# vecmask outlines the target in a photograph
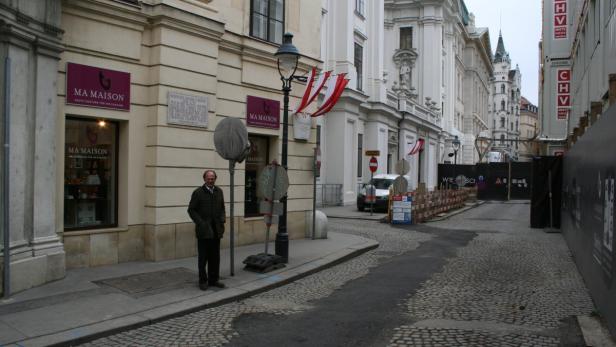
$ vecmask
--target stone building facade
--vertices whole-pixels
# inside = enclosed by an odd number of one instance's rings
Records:
[[[492,66],[488,31],[484,28],[475,28],[472,14],[468,12],[463,1],[448,1],[444,2],[381,0],[370,1],[356,0],[322,0],[323,24],[322,49],[323,69],[346,74],[352,79],[337,105],[330,113],[318,120],[323,161],[320,185],[341,185],[341,201],[346,204],[354,203],[360,184],[369,182],[370,178],[365,150],[380,150],[377,173],[395,173],[395,165],[401,157],[408,159],[410,163],[411,190],[423,184],[429,189],[437,189],[437,165],[445,161],[452,151],[451,142],[456,134],[464,142],[458,157],[459,162],[473,162],[474,137],[479,130],[487,128],[487,104]],[[424,141],[423,150],[412,156],[407,155],[417,141]]]
[[[519,161],[523,161],[530,162],[534,156],[539,155],[539,144],[537,140],[539,131],[538,112],[538,107],[534,105],[522,95],[520,105],[520,138],[518,155]]]
[[[229,216],[229,164],[215,152],[213,137],[215,126],[227,116],[245,120],[252,146],[248,159],[235,167],[235,207],[236,245],[259,242],[265,238],[265,224],[258,210],[257,174],[267,163],[280,157],[282,126],[282,86],[274,55],[286,30],[294,34],[293,44],[302,52],[297,74],[305,74],[310,67],[320,64],[319,45],[321,6],[315,2],[272,1],[138,0],[1,1],[0,8],[4,27],[2,56],[11,58],[11,86],[12,104],[10,179],[11,282],[14,292],[62,277],[66,268],[87,267],[142,260],[159,261],[196,255],[194,227],[186,212],[191,192],[203,183],[202,174],[205,169],[215,169],[224,192]],[[316,137],[314,129],[307,140],[295,140],[290,125],[288,227],[290,238],[304,237],[305,216],[312,206],[312,154]],[[261,110],[270,121],[263,123],[248,116],[248,109]],[[294,82],[290,99],[298,97],[300,85]],[[229,247],[229,219],[222,247]]]

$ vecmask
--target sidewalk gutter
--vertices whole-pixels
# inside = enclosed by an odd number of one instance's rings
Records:
[[[447,212],[445,216],[433,218],[429,220],[428,220],[424,223],[427,223],[445,220],[451,217],[456,215],[467,211],[478,206],[482,205],[486,201],[478,200],[471,205],[449,212]]]
[[[222,305],[247,298],[274,288],[279,287],[341,263],[358,256],[379,246],[377,241],[364,238],[364,243],[350,245],[319,258],[301,263],[291,268],[286,268],[266,274],[261,278],[234,287],[230,287],[209,294],[182,300],[165,305],[122,316],[53,333],[34,337],[9,343],[2,346],[34,347],[39,346],[71,346],[88,342],[103,337],[134,329],[201,310]]]

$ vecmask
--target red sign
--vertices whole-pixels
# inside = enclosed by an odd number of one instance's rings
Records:
[[[126,111],[130,111],[130,73],[112,70],[72,63],[67,63],[66,74],[66,103],[76,105],[113,109]]]
[[[378,167],[378,162],[376,158],[377,157],[371,157],[369,161],[369,168],[372,173],[376,172],[376,171]]]
[[[568,14],[567,7],[567,0],[554,0],[553,5],[554,12],[553,17],[554,30],[553,33],[554,39],[567,39],[567,18]]]
[[[246,124],[249,126],[259,127],[275,129],[279,129],[280,123],[280,103],[279,101],[253,96],[247,96],[247,101]]]
[[[569,109],[571,105],[570,87],[571,73],[570,69],[558,69],[557,72],[557,92],[556,90],[557,119],[567,119],[569,113]]]

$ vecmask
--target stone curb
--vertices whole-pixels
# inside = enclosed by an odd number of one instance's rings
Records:
[[[454,211],[446,214],[445,216],[433,218],[424,222],[424,223],[428,223],[433,222],[445,220],[453,216],[467,211],[471,209],[481,205],[485,203],[485,201],[476,201],[473,205],[464,207]]]
[[[366,238],[366,242],[345,248],[313,261],[297,265],[293,268],[270,274],[269,276],[236,287],[218,291],[213,294],[205,295],[150,309],[120,317],[59,332],[40,336],[8,344],[22,347],[49,346],[71,346],[84,343],[107,336],[138,328],[205,309],[219,306],[250,297],[308,276],[351,259],[378,247],[380,243]]]

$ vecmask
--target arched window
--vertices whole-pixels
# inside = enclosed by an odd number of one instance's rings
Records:
[[[501,93],[505,94],[506,93],[506,89],[505,84],[502,84],[501,87]]]
[[[503,145],[504,143],[505,135],[501,134],[500,139],[500,144]]]
[[[501,102],[501,111],[505,111],[505,102],[503,99]]]

